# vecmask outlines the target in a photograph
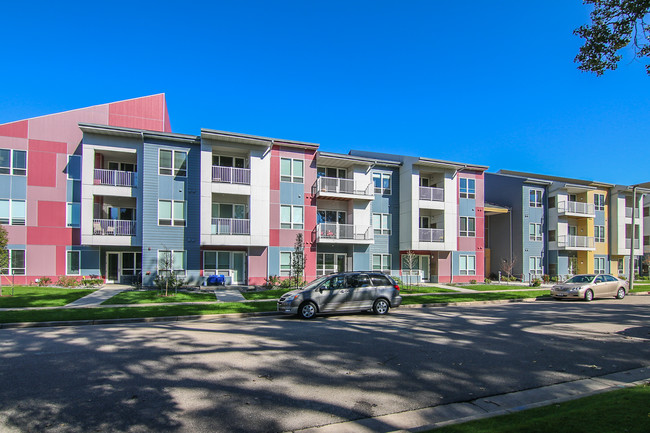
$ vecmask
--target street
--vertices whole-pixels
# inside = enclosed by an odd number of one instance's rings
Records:
[[[0,431],[97,432],[280,432],[439,405],[606,374],[650,365],[650,296],[629,296],[622,300],[604,299],[589,303],[551,301],[437,308],[397,308],[384,318],[368,313],[322,316],[308,322],[281,315],[238,319],[223,317],[212,320],[93,326],[52,327],[0,330]]]

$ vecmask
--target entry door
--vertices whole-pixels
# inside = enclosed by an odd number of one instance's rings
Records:
[[[423,279],[426,281],[430,281],[430,256],[426,255],[422,255],[424,256],[420,256],[420,268],[423,272]]]
[[[245,276],[245,253],[241,252],[234,252],[233,255],[232,281],[235,284],[243,284]]]
[[[119,283],[119,271],[120,253],[107,253],[107,270],[106,275],[107,283]]]
[[[344,254],[337,254],[336,257],[336,262],[337,272],[345,272],[346,270],[346,255]]]

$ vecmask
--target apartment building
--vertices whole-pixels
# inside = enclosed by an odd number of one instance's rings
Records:
[[[638,216],[642,201],[641,196],[648,190],[638,189],[634,226],[632,222],[633,192],[631,187],[597,182],[504,170],[486,175],[486,201],[506,207],[511,211],[507,218],[502,215],[491,216],[488,220],[489,244],[492,272],[504,269],[504,263],[513,262],[512,273],[526,281],[544,274],[563,277],[568,275],[582,273],[608,273],[628,275],[631,250],[632,227],[635,226],[635,260],[632,266],[639,269],[641,251],[639,236],[643,229],[643,222]]]

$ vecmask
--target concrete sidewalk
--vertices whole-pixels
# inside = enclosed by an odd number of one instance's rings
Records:
[[[522,411],[527,409],[549,405],[576,399],[600,393],[650,382],[650,365],[641,368],[595,377],[505,394],[486,397],[467,402],[456,403],[432,407],[375,417],[305,429],[297,431],[303,433],[348,433],[373,432],[384,433],[400,431],[419,432],[454,424],[501,415]]]
[[[105,286],[98,289],[92,293],[60,308],[79,308],[97,306],[103,302],[120,293],[127,290],[131,290],[133,286],[114,284],[116,285]]]

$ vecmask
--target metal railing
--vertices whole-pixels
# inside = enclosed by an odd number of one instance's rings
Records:
[[[577,202],[573,201],[562,201],[558,203],[558,211],[561,213],[568,213],[589,216],[595,216],[595,209],[594,204],[590,203]]]
[[[440,229],[420,228],[419,231],[419,242],[444,242],[444,229]]]
[[[444,189],[435,187],[429,187],[419,186],[419,196],[420,200],[433,201],[444,201]]]
[[[334,193],[338,193],[360,195],[372,197],[373,193],[372,184],[369,183],[365,188],[358,188],[356,182],[352,179],[335,178],[325,177],[319,177],[312,187],[312,193],[316,196],[319,192]]]
[[[212,226],[212,230],[211,231],[213,235],[250,235],[250,219],[239,219],[217,218],[212,218],[211,222]]]
[[[137,172],[133,172],[116,170],[94,169],[94,184],[99,185],[121,186],[128,187],[134,187],[137,183]]]
[[[322,223],[317,225],[316,232],[317,236],[317,240],[370,240],[374,239],[374,233],[372,227],[366,226],[359,226],[348,224]]]
[[[557,242],[558,248],[594,248],[595,237],[589,236],[563,235],[560,235]]]
[[[96,219],[93,219],[93,235],[112,236],[136,236],[136,222],[131,220]]]
[[[218,183],[224,183],[237,184],[250,185],[251,173],[251,169],[229,167],[219,166],[212,166],[212,181]]]

